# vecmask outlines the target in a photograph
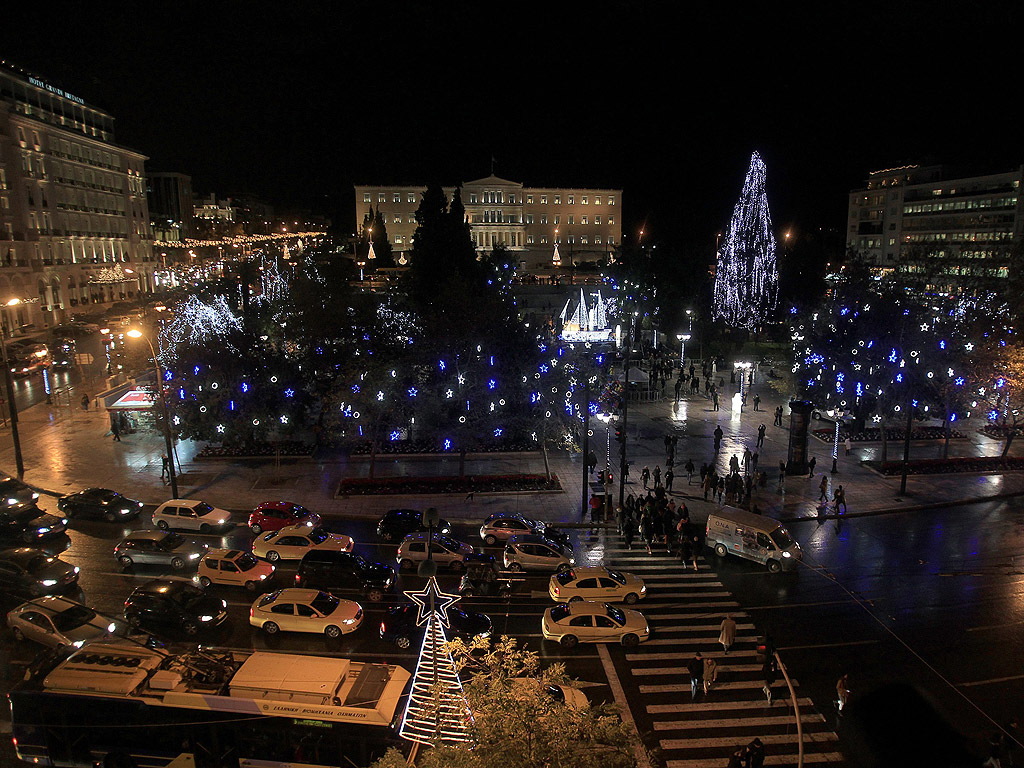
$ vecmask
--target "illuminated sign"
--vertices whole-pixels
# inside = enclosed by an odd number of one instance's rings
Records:
[[[84,100],[79,97],[75,96],[45,82],[33,77],[29,77],[29,82],[33,85],[43,89],[74,102],[84,106],[85,104]]]

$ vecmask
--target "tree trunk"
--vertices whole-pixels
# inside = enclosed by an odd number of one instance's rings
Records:
[[[466,448],[461,448],[459,455],[459,478],[464,480],[465,474],[465,470]]]
[[[549,482],[551,481],[551,474],[549,462],[549,458],[547,449],[546,445],[546,441],[542,441],[541,445],[546,477]]]
[[[1016,430],[1016,424],[1007,427],[1007,433],[1006,440],[1001,456],[1004,459],[1008,454],[1008,452],[1015,436]]]
[[[887,461],[887,450],[888,446],[886,424],[884,419],[879,422],[880,431],[882,442],[882,448],[881,461],[883,468]]]
[[[944,432],[944,441],[942,455],[943,460],[948,459],[948,451],[951,434],[951,424],[949,418],[949,413],[947,409],[943,426]]]
[[[368,479],[373,480],[375,471],[375,462],[378,444],[376,439],[371,439],[371,449],[368,475]]]

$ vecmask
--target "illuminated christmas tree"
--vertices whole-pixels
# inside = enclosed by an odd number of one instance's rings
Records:
[[[426,624],[423,641],[399,735],[408,740],[433,746],[470,741],[469,728],[471,716],[459,677],[450,653],[444,648],[447,641],[444,629],[448,624],[446,609],[459,599],[459,595],[447,594],[440,591],[435,577],[430,577],[424,590],[404,592],[419,606],[417,625]]]
[[[714,291],[714,317],[724,319],[729,325],[753,330],[763,323],[776,304],[778,288],[778,270],[775,252],[776,246],[765,189],[765,165],[756,151],[752,156],[741,195],[734,208],[732,219],[723,246],[717,255],[717,264]]]

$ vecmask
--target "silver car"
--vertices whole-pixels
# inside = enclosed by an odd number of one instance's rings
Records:
[[[46,596],[29,601],[13,609],[7,615],[7,622],[16,640],[31,640],[51,648],[68,646],[81,647],[87,642],[105,637],[125,628],[118,622],[66,597],[58,596]]]
[[[550,572],[560,572],[570,568],[576,563],[571,550],[563,550],[560,545],[541,536],[528,535],[514,535],[508,539],[504,553],[504,564],[506,568],[513,571],[534,570]]]
[[[208,545],[186,539],[178,533],[158,530],[143,530],[130,533],[114,550],[115,556],[123,567],[131,567],[137,564],[169,566],[176,570],[181,570],[188,566],[196,569],[200,559],[208,549]]]
[[[545,525],[538,521],[532,520],[516,513],[494,513],[488,517],[480,527],[479,532],[481,538],[487,545],[492,546],[499,542],[505,542],[512,536],[518,534],[543,534]]]
[[[472,546],[443,534],[435,533],[431,545],[431,557],[440,566],[446,566],[453,571],[460,572],[465,569],[465,558],[474,552]],[[401,569],[407,571],[414,570],[419,562],[426,559],[429,534],[425,532],[408,534],[398,548],[397,560]]]

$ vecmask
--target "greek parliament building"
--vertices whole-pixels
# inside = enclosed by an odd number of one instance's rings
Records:
[[[462,184],[462,197],[473,238],[478,251],[490,250],[494,245],[503,244],[516,255],[521,268],[532,271],[570,266],[570,262],[594,261],[607,256],[620,244],[622,191],[614,189],[536,188],[492,176]],[[359,186],[355,188],[355,231],[360,231],[368,208],[379,209],[386,222],[388,234],[395,257],[399,263],[406,263],[417,224],[414,216],[426,185]],[[451,198],[454,188],[446,188],[445,193]]]
[[[0,303],[16,297],[24,302],[7,310],[10,328],[44,327],[108,302],[129,298],[141,291],[153,291],[155,266],[146,193],[145,156],[115,144],[113,116],[54,85],[0,61]]]
[[[847,245],[863,254],[882,269],[895,267],[901,256],[924,250],[937,254],[981,259],[1007,247],[1024,233],[1024,201],[1020,195],[1024,166],[1002,173],[974,176],[963,176],[941,166],[908,166],[872,172],[865,188],[852,191],[849,198]]]

